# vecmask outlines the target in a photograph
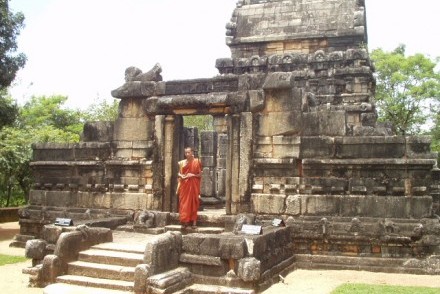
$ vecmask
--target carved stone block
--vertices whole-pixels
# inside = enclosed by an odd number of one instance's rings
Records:
[[[254,213],[271,214],[283,214],[285,210],[285,202],[286,196],[281,194],[252,194],[252,205]]]

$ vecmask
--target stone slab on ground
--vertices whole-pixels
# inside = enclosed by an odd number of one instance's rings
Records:
[[[142,263],[144,255],[141,253],[136,253],[116,251],[107,250],[91,249],[79,252],[79,260],[89,262],[97,263],[110,264],[135,267],[138,264]]]
[[[50,285],[43,289],[42,290],[41,288],[39,293],[48,294],[61,294],[59,293],[66,294],[122,294],[133,293],[131,292],[123,291],[106,289],[102,289],[72,285],[60,283],[56,283]]]
[[[190,291],[190,293],[203,294],[216,294],[220,293],[237,294],[255,294],[254,290],[243,289],[230,287],[222,286],[211,285],[197,284],[193,284],[193,285],[185,289]]]
[[[125,291],[133,291],[134,286],[134,282],[117,280],[111,280],[98,278],[94,278],[82,276],[65,275],[57,278],[57,283],[74,285],[77,286],[84,286],[94,288],[99,288],[99,290],[104,288],[107,289]]]
[[[179,231],[183,233],[194,233],[213,234],[220,234],[224,232],[225,230],[224,228],[216,227],[198,227],[194,229],[192,227],[188,227],[184,230],[181,225],[168,225],[164,227],[166,231]]]
[[[90,263],[90,262],[75,261],[68,264],[68,273],[72,275],[81,276],[85,276],[97,278],[102,278],[118,280],[130,281],[134,281],[134,277],[135,267],[126,267],[117,265],[107,264]]]

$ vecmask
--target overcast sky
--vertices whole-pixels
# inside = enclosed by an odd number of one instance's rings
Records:
[[[230,19],[237,0],[10,0],[10,9],[15,12],[20,11],[26,16],[25,27],[18,38],[19,50],[27,55],[28,59],[26,66],[19,73],[11,90],[11,95],[21,103],[25,102],[33,95],[64,95],[69,97],[68,106],[72,107],[85,108],[97,99],[111,99],[110,91],[124,84],[124,71],[129,66],[136,66],[147,72],[158,61],[162,67],[164,80],[199,78],[208,78],[216,75],[215,60],[222,57],[230,57],[230,50],[225,44],[225,25]],[[440,56],[440,45],[438,41],[440,0],[430,0],[406,1],[400,0],[366,0],[367,26],[370,50],[380,47],[386,50],[392,50],[400,44],[406,44],[408,54],[421,53],[434,57]]]

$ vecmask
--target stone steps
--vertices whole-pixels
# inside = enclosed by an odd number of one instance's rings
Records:
[[[143,254],[145,250],[145,244],[127,243],[123,243],[109,242],[107,243],[103,243],[92,246],[91,249],[93,249],[111,251],[130,253],[139,254]]]
[[[196,294],[222,294],[220,293],[229,294],[253,294],[257,293],[254,290],[250,289],[246,289],[231,287],[213,285],[199,284],[194,284],[190,286],[181,291],[175,293],[178,294],[183,294],[187,293]]]
[[[71,275],[84,276],[96,278],[101,278],[117,280],[130,281],[134,281],[134,275],[135,267],[119,266],[121,265],[103,264],[95,263],[80,261],[76,261],[68,263],[68,273]]]
[[[137,264],[143,263],[143,260],[146,242],[142,242],[139,235],[133,234],[133,238],[128,241],[103,243],[92,246],[91,248],[80,252],[78,260],[68,263],[67,275],[57,277],[56,283],[47,287],[47,293],[125,293],[134,291],[134,276],[135,268]]]
[[[129,281],[113,280],[83,276],[69,275],[65,275],[57,278],[57,283],[61,283],[66,284],[86,287],[90,287],[104,289],[108,289],[124,291],[133,291],[134,287],[134,281]],[[91,290],[96,290],[95,288]],[[63,293],[62,291],[58,293]]]
[[[398,273],[417,274],[427,274],[422,268],[409,267],[404,265],[408,259],[400,258],[369,257],[359,257],[337,256],[318,255],[300,254],[295,254],[295,262],[296,268],[303,269],[352,270],[360,270],[376,272]]]
[[[179,231],[183,233],[193,233],[212,234],[220,234],[226,231],[225,230],[225,229],[221,227],[199,227],[198,225],[196,229],[189,227],[183,230],[181,225],[168,225],[166,226],[165,227],[165,231]]]
[[[141,253],[136,253],[120,251],[115,251],[98,249],[92,248],[93,249],[86,250],[79,253],[79,261],[104,264],[109,264],[122,266],[129,267],[134,267],[139,264],[143,262],[144,255]]]
[[[127,294],[128,291],[132,292],[134,290],[122,290],[110,289],[100,288],[90,285],[92,284],[87,284],[87,286],[83,286],[65,283],[58,282],[47,286],[43,290],[43,294],[100,294]]]
[[[175,293],[179,291],[192,284],[192,274],[187,268],[183,267],[178,267],[178,268],[162,273],[152,276],[147,279],[148,283],[148,293]]]

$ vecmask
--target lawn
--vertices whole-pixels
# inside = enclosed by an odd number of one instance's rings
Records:
[[[0,266],[7,264],[11,264],[19,262],[26,261],[27,259],[26,257],[20,256],[13,256],[0,254]]]
[[[344,284],[336,288],[331,294],[388,294],[436,294],[440,293],[440,288],[418,287],[395,286],[385,285],[380,285],[358,284],[354,284],[348,283],[350,284]]]

